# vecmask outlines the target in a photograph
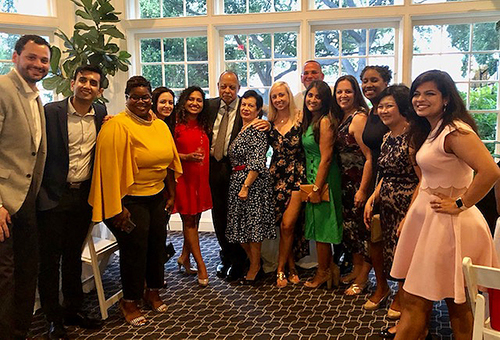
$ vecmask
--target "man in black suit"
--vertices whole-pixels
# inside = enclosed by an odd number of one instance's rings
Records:
[[[242,126],[242,120],[239,113],[239,98],[237,94],[240,88],[238,77],[234,72],[226,71],[221,74],[218,84],[219,97],[208,100],[209,118],[212,126],[210,158],[210,172],[209,177],[213,203],[212,218],[217,238],[221,248],[220,253],[221,263],[217,268],[217,276],[232,281],[239,279],[243,273],[246,254],[239,244],[232,244],[227,241],[225,234],[227,224],[229,180],[232,169],[227,153],[229,145],[238,134]]]
[[[95,99],[102,94],[104,77],[102,71],[96,67],[87,65],[78,67],[71,83],[72,97],[45,105],[47,140],[47,157],[41,189],[38,198],[38,219],[40,235],[40,259],[39,290],[42,308],[49,323],[49,339],[68,339],[63,323],[91,329],[100,328],[102,321],[90,318],[82,312],[83,293],[81,279],[82,268],[81,253],[91,222],[91,208],[87,201],[89,193],[96,139],[106,113],[105,107],[94,103]],[[63,307],[59,302],[59,271],[60,265],[62,275]]]

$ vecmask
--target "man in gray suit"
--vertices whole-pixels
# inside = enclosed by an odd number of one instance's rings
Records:
[[[25,339],[29,330],[34,304],[38,266],[38,239],[36,223],[36,199],[41,183],[46,154],[45,118],[36,83],[48,74],[50,59],[50,45],[42,38],[35,35],[24,35],[17,41],[12,58],[15,67],[9,74],[0,77],[0,250],[0,339]]]

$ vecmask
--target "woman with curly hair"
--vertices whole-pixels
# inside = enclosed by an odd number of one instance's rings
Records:
[[[182,92],[174,111],[177,122],[175,129],[174,138],[183,167],[183,175],[179,177],[176,189],[175,211],[180,213],[183,225],[184,246],[181,255],[177,261],[180,269],[183,265],[187,274],[198,273],[198,282],[200,286],[208,286],[208,273],[202,257],[199,242],[198,230],[201,213],[212,208],[212,201],[209,184],[209,142],[208,138],[209,128],[208,117],[205,104],[205,95],[202,89],[196,86],[190,86]],[[190,254],[192,254],[197,264],[198,270],[190,269]]]

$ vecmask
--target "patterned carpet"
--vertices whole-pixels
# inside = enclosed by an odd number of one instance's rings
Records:
[[[166,264],[166,278],[169,286],[161,293],[168,306],[168,313],[160,314],[145,310],[149,322],[147,326],[137,328],[126,325],[116,306],[109,309],[109,316],[100,332],[91,332],[75,327],[67,328],[72,339],[243,339],[347,339],[380,339],[377,334],[380,329],[393,324],[386,316],[386,309],[370,312],[361,309],[368,295],[373,289],[374,278],[371,274],[371,284],[365,294],[355,297],[347,297],[342,294],[342,288],[330,291],[323,288],[314,290],[307,289],[303,285],[291,286],[281,289],[274,288],[275,274],[269,275],[256,287],[232,285],[216,277],[215,273],[218,262],[218,245],[214,233],[200,233],[202,252],[208,268],[210,283],[206,289],[198,287],[195,276],[185,276],[177,271],[175,257]],[[452,339],[448,315],[444,301],[435,304],[431,319],[431,332],[435,339]],[[107,268],[103,278],[106,294],[110,295],[120,289],[120,282],[118,261],[114,260]],[[38,312],[34,318],[31,333],[37,339],[45,339],[47,326],[42,313]],[[85,304],[92,315],[99,316],[97,296],[95,291],[86,295]],[[170,238],[179,254],[182,244],[182,236],[180,232],[171,232]],[[300,271],[302,281],[314,274],[314,270]]]

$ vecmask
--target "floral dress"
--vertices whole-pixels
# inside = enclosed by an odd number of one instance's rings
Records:
[[[349,128],[354,116],[359,113],[356,112],[350,116],[339,126],[336,144],[336,149],[339,155],[342,178],[342,199],[343,225],[344,230],[343,237],[343,243],[347,250],[353,254],[361,254],[368,257],[368,248],[369,232],[364,224],[363,215],[364,209],[354,207],[354,197],[360,186],[366,159],[361,150],[353,135],[349,133]]]
[[[380,213],[382,232],[384,245],[383,248],[384,270],[388,275],[391,269],[397,242],[397,238],[396,234],[399,224],[404,217],[408,209],[411,202],[412,196],[419,180],[411,163],[409,155],[408,134],[404,133],[394,137],[390,132],[385,135],[378,161],[379,167],[379,176],[382,181],[380,192]]]
[[[296,123],[288,132],[283,135],[272,124],[268,139],[273,152],[269,170],[273,184],[273,190],[275,202],[275,215],[277,228],[279,228],[285,211],[288,206],[291,196],[292,191],[296,191],[300,190],[300,184],[306,182],[305,171],[305,158],[301,140],[301,123]],[[302,208],[300,215],[295,225],[294,234],[293,253],[297,260],[309,254],[309,245],[304,236],[304,211]]]
[[[228,222],[226,232],[226,238],[231,243],[238,243],[261,242],[265,239],[272,239],[276,238],[274,203],[271,180],[266,164],[267,140],[265,133],[250,127],[241,131],[229,147],[228,153],[233,171],[230,178],[228,212]],[[241,200],[238,195],[248,174],[252,170],[258,172],[258,176],[248,190],[248,196],[246,200]]]

